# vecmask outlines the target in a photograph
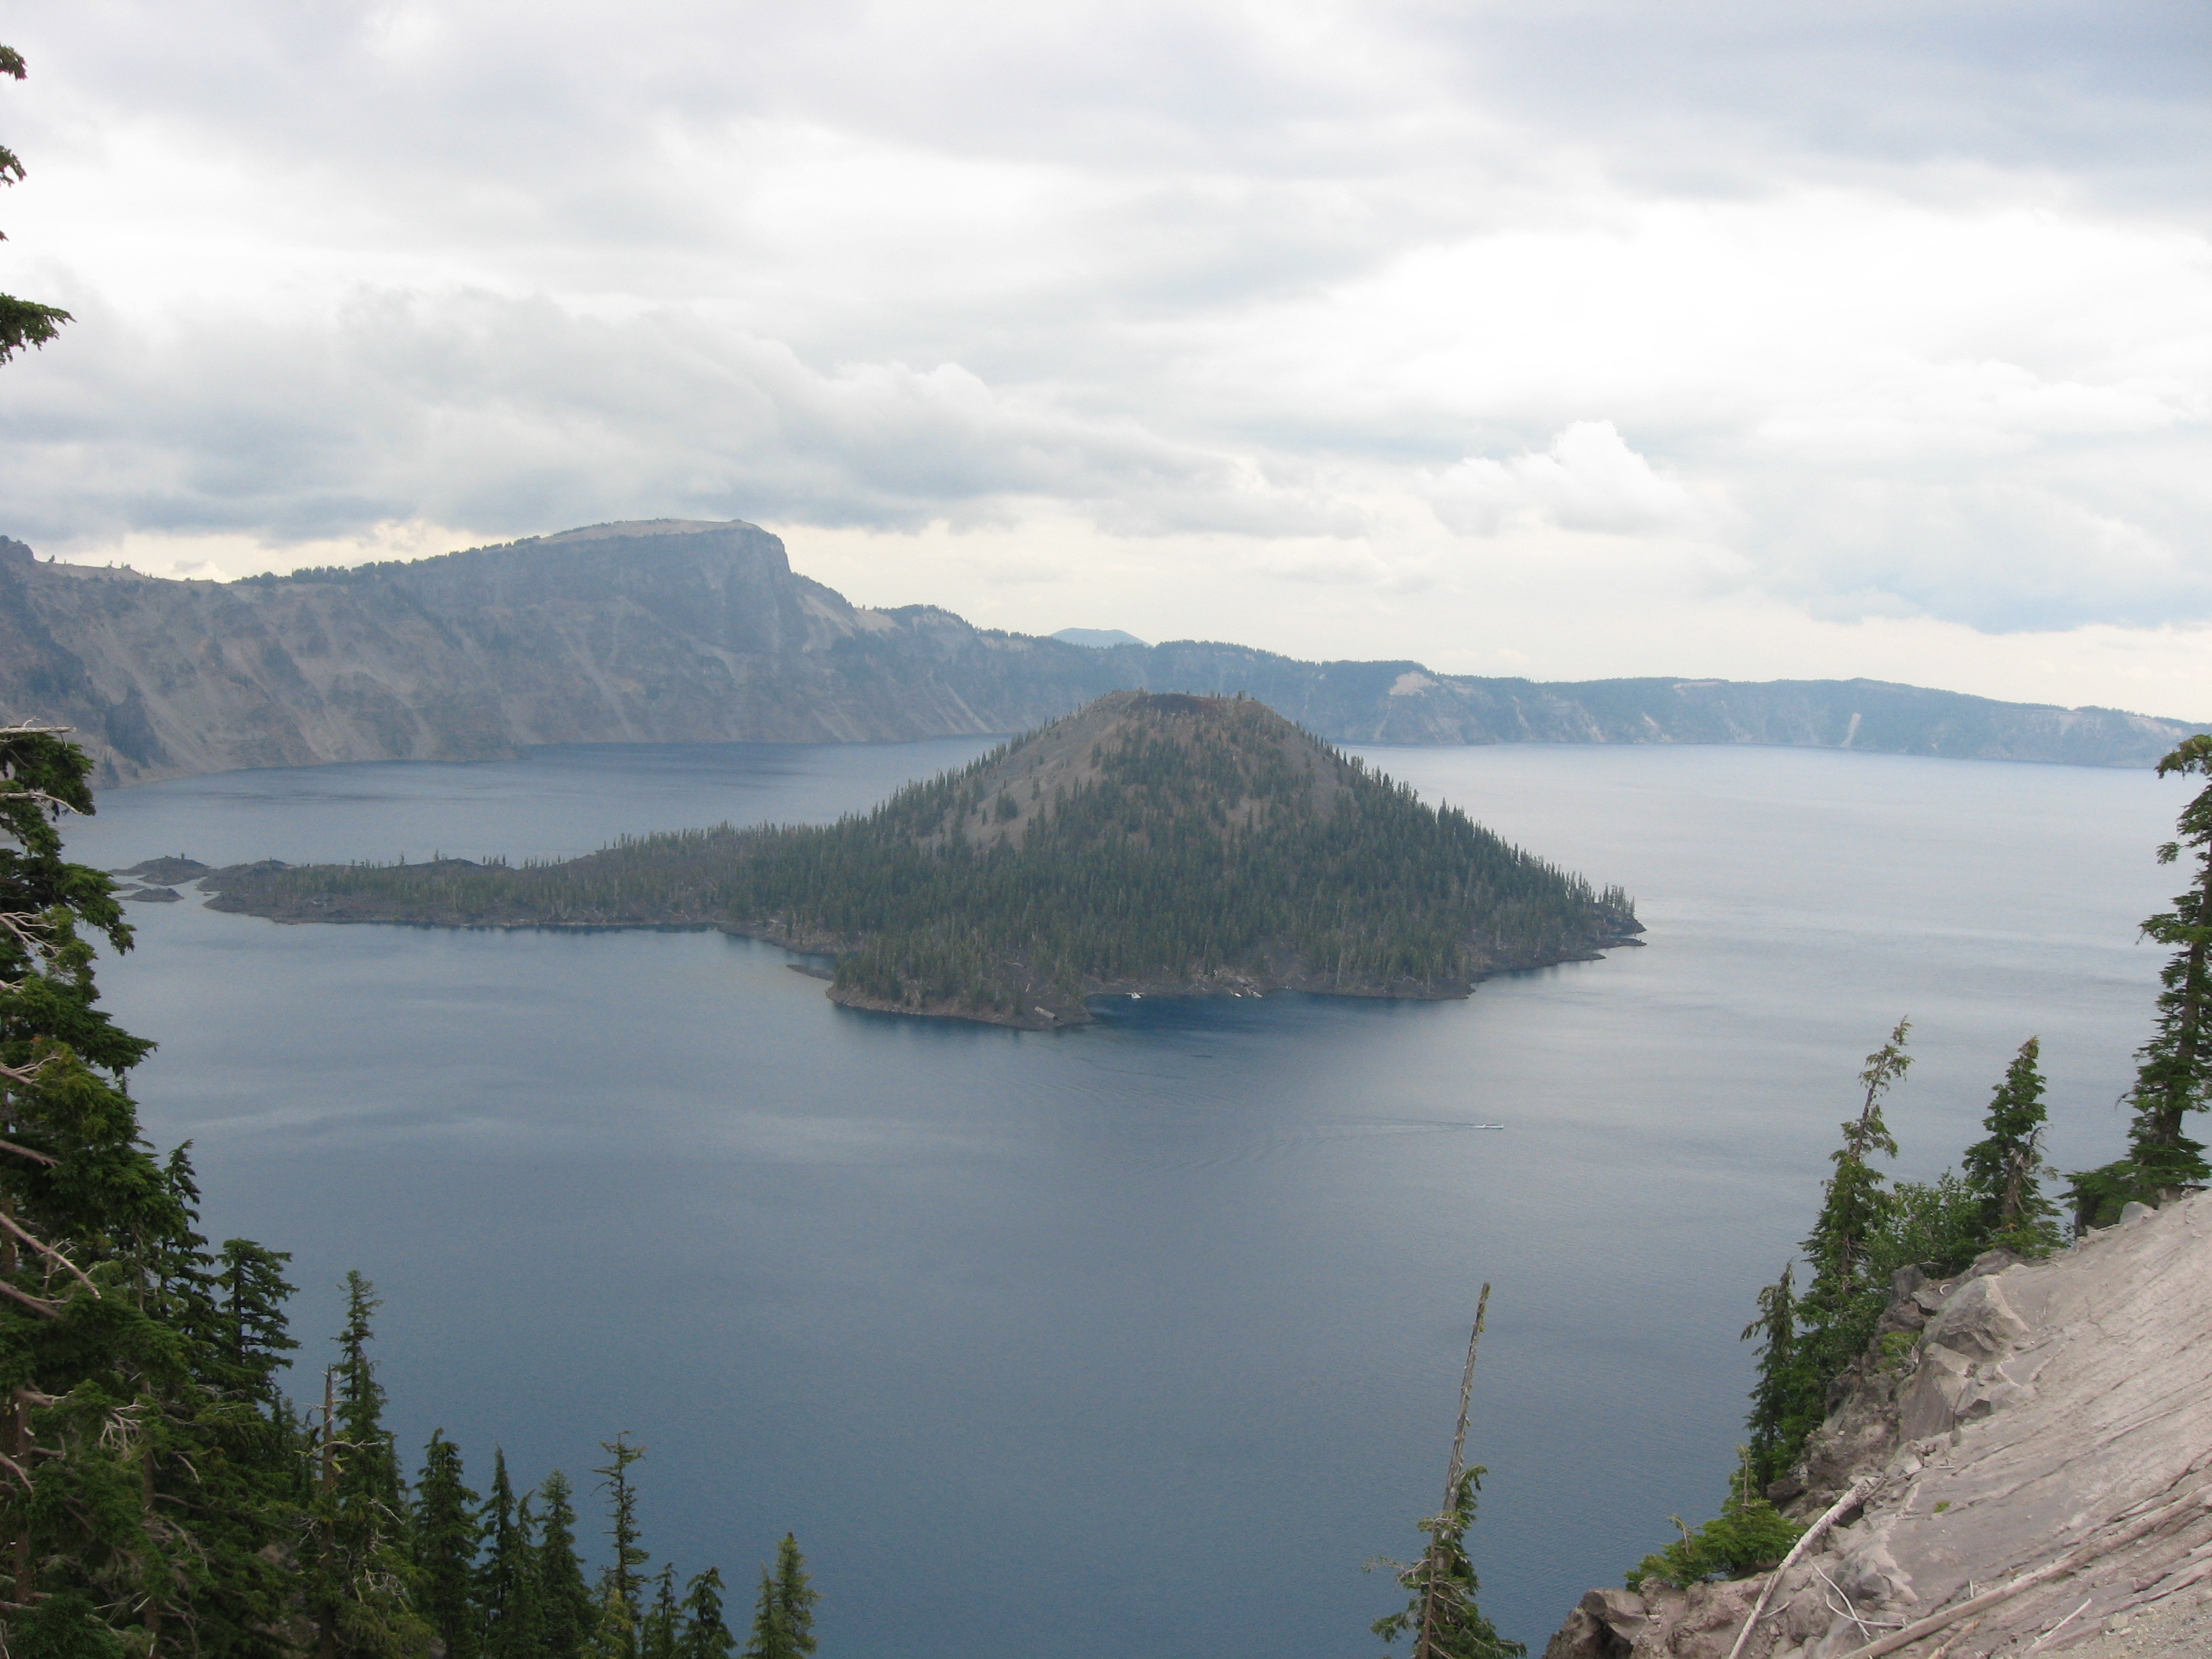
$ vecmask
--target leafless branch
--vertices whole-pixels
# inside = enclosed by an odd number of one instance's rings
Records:
[[[3,1211],[0,1211],[0,1228],[64,1268],[91,1291],[96,1299],[100,1298],[100,1291],[89,1278],[62,1253],[42,1241],[15,1221]]]
[[[0,1279],[0,1295],[15,1301],[45,1317],[58,1317],[59,1309],[57,1304],[32,1296]]]
[[[2212,1502],[2212,1488],[2207,1486],[2144,1516],[2110,1539],[2085,1543],[2039,1568],[2021,1574],[2007,1583],[1925,1618],[1886,1638],[1849,1652],[1843,1659],[1876,1659],[1942,1630],[1970,1615],[1981,1613],[2045,1583],[2069,1574],[2092,1561],[2143,1538]]]
[[[1869,1497],[1880,1484],[1880,1478],[1869,1476],[1857,1481],[1808,1528],[1768,1579],[1729,1652],[1728,1659],[1739,1659],[1771,1597],[1790,1569],[1828,1529],[1839,1516]]]

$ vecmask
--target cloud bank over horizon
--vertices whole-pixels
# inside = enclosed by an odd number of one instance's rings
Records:
[[[423,553],[625,517],[745,517],[785,534],[797,566],[872,604],[931,599],[999,626],[1238,638],[1304,655],[1416,657],[1460,672],[1869,674],[2008,696],[2212,714],[2212,116],[2197,84],[2212,19],[2185,4],[1751,5],[1079,4],[1029,16],[981,4],[756,6],[224,1],[185,13],[137,0],[90,0],[16,27],[33,78],[0,92],[0,131],[31,171],[6,198],[0,288],[67,306],[77,322],[0,379],[7,532],[52,553],[198,575]]]

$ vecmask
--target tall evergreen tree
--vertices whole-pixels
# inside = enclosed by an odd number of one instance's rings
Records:
[[[2040,1178],[2047,1170],[2040,1145],[2047,1115],[2043,1100],[2046,1085],[2039,1070],[2039,1040],[2031,1037],[2022,1045],[1994,1094],[1984,1121],[1988,1137],[1966,1150],[1962,1160],[1966,1183],[1978,1203],[1978,1242],[1983,1249],[2002,1247],[2030,1259],[2046,1255],[2060,1243],[2056,1206],[2041,1190]]]
[[[404,1547],[407,1519],[396,1450],[381,1419],[386,1396],[368,1352],[374,1336],[373,1316],[380,1303],[369,1282],[358,1271],[348,1273],[346,1323],[338,1339],[340,1362],[327,1374],[315,1504],[317,1547],[308,1576],[309,1599],[319,1623],[321,1659],[408,1659],[428,1651],[433,1632],[415,1607],[415,1575]]]
[[[513,1568],[510,1590],[502,1604],[499,1622],[488,1632],[487,1659],[544,1659],[554,1651],[545,1628],[542,1567],[534,1540],[536,1524],[532,1510],[532,1495],[526,1493],[515,1506],[510,1547]]]
[[[2158,849],[2160,863],[2176,862],[2186,848],[2195,864],[2190,888],[2175,897],[2172,908],[2144,920],[2142,933],[2173,951],[2164,969],[2153,1037],[2137,1051],[2138,1076],[2127,1097],[2134,1110],[2126,1158],[2101,1169],[2073,1176],[2076,1227],[2110,1225],[2128,1200],[2157,1205],[2173,1194],[2212,1182],[2203,1146],[2185,1132],[2186,1115],[2212,1104],[2212,785],[2195,795],[2179,817],[2179,838]],[[2160,761],[2157,773],[2212,775],[2212,737],[2191,736]]]
[[[1823,1420],[1824,1382],[1813,1373],[1798,1339],[1798,1305],[1794,1289],[1795,1263],[1790,1263],[1776,1283],[1762,1289],[1758,1297],[1759,1316],[1741,1332],[1742,1340],[1758,1340],[1758,1371],[1747,1422],[1752,1436],[1747,1453],[1753,1480],[1761,1490],[1786,1474],[1808,1436]]]
[[[221,1359],[228,1368],[226,1382],[245,1396],[274,1406],[282,1400],[276,1376],[289,1362],[283,1357],[300,1346],[289,1335],[285,1304],[295,1288],[282,1277],[291,1254],[270,1250],[248,1239],[234,1238],[224,1242],[215,1276],[222,1314]]]
[[[465,1486],[462,1454],[439,1430],[428,1443],[415,1500],[414,1551],[417,1578],[416,1606],[443,1643],[446,1659],[477,1659],[482,1650],[483,1632],[477,1592],[482,1533],[475,1511],[478,1495]]]
[[[682,1627],[681,1608],[676,1589],[676,1571],[672,1564],[665,1564],[657,1577],[654,1602],[645,1620],[643,1638],[641,1646],[643,1659],[678,1659],[679,1638]]]
[[[573,1506],[573,1486],[557,1468],[548,1476],[542,1488],[544,1514],[537,1555],[538,1602],[546,1659],[580,1659],[593,1638],[597,1621],[596,1605],[586,1582],[575,1545],[576,1513]]]
[[[532,1558],[526,1514],[515,1499],[502,1448],[495,1446],[494,1478],[477,1525],[486,1549],[476,1589],[487,1659],[535,1659],[542,1632],[531,1632],[526,1642],[520,1638],[520,1601],[526,1593],[534,1593],[535,1564]]]
[[[1836,1170],[1824,1187],[1822,1208],[1803,1247],[1813,1274],[1798,1310],[1806,1328],[1801,1339],[1803,1355],[1824,1389],[1863,1351],[1886,1303],[1886,1286],[1875,1282],[1871,1267],[1873,1247],[1891,1211],[1883,1176],[1872,1162],[1877,1155],[1896,1158],[1899,1150],[1884,1121],[1881,1102],[1911,1066],[1905,1049],[1911,1022],[1901,1018],[1885,1046],[1869,1056],[1859,1079],[1864,1091],[1861,1113],[1842,1124],[1843,1143],[1831,1157]]]
[[[1466,1534],[1475,1519],[1480,1476],[1487,1471],[1477,1466],[1463,1471],[1449,1508],[1419,1524],[1432,1540],[1417,1561],[1397,1566],[1394,1576],[1411,1596],[1406,1608],[1376,1621],[1372,1632],[1387,1644],[1410,1634],[1417,1640],[1413,1659],[1522,1659],[1526,1644],[1503,1639],[1478,1605],[1479,1583],[1466,1548]],[[1420,1641],[1425,1621],[1426,1641]]]
[[[13,1607],[0,1607],[0,1635],[13,1650],[41,1644],[101,1648],[125,1632],[140,1646],[206,1598],[211,1563],[234,1563],[235,1512],[207,1527],[174,1503],[180,1483],[252,1410],[228,1407],[210,1384],[212,1302],[203,1241],[192,1229],[189,1164],[179,1158],[166,1170],[143,1148],[126,1078],[153,1045],[121,1030],[96,1004],[94,939],[121,952],[132,942],[108,877],[63,857],[60,815],[92,811],[88,760],[57,730],[18,726],[0,730],[0,1372],[10,1392],[0,1414],[0,1559]]]
[[[640,1544],[636,1490],[629,1470],[646,1455],[647,1449],[629,1444],[626,1431],[613,1442],[600,1443],[611,1459],[609,1464],[594,1468],[607,1497],[609,1523],[606,1532],[614,1547],[612,1558],[603,1573],[595,1650],[607,1659],[638,1659],[644,1623],[641,1603],[642,1569],[651,1558]]]
[[[798,1654],[812,1655],[817,1644],[813,1632],[815,1607],[822,1598],[813,1589],[794,1534],[787,1533],[778,1546],[775,1575],[776,1604]]]
[[[678,1646],[678,1659],[731,1659],[736,1647],[735,1636],[727,1627],[722,1595],[724,1583],[718,1570],[710,1568],[690,1580],[684,1603],[684,1623]]]

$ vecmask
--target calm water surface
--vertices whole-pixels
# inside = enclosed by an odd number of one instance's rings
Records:
[[[827,1659],[1332,1659],[1375,1650],[1364,1627],[1395,1601],[1364,1558],[1413,1553],[1439,1495],[1466,1324],[1480,1281],[1495,1281],[1471,1450],[1490,1470],[1475,1547],[1487,1607],[1507,1632],[1539,1644],[1576,1598],[1717,1504],[1739,1431],[1747,1358],[1735,1335],[1802,1231],[1861,1059],[1908,1012],[1919,1060],[1892,1109],[1906,1175],[1929,1176],[1957,1155],[2013,1048],[2043,1036],[2062,1166],[2112,1156],[2130,1052],[2145,1034],[2158,957],[2134,933],[2173,881],[2151,861],[2183,793],[2144,774],[1764,750],[1366,750],[1370,759],[1559,861],[1638,895],[1650,947],[1486,985],[1466,1004],[1115,1001],[1080,1033],[1018,1034],[839,1011],[771,948],[705,933],[575,934],[280,926],[185,905],[132,907],[140,946],[104,974],[119,1017],[162,1045],[138,1077],[151,1135],[196,1143],[213,1237],[246,1234],[295,1252],[300,1331],[319,1352],[346,1267],[368,1272],[386,1298],[379,1346],[406,1443],[443,1426],[484,1474],[496,1439],[523,1480],[586,1468],[617,1429],[646,1443],[646,1541],[687,1573],[716,1562],[740,1585],[782,1531],[795,1528],[817,1572]],[[578,853],[622,833],[719,821],[823,821],[986,745],[587,747],[480,766],[373,765],[228,775],[108,793],[72,845],[109,866],[173,851],[210,860]]]

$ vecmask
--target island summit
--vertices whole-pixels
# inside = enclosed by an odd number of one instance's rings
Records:
[[[1122,690],[830,827],[715,828],[639,836],[568,862],[239,866],[207,875],[215,908],[292,921],[392,922],[476,927],[713,927],[834,959],[829,995],[844,1006],[1042,1029],[1087,1022],[1086,998],[1102,994],[1245,994],[1288,989],[1328,994],[1432,999],[1464,997],[1487,974],[1591,958],[1643,932],[1626,894],[1565,872],[1329,747],[1255,700]]]

